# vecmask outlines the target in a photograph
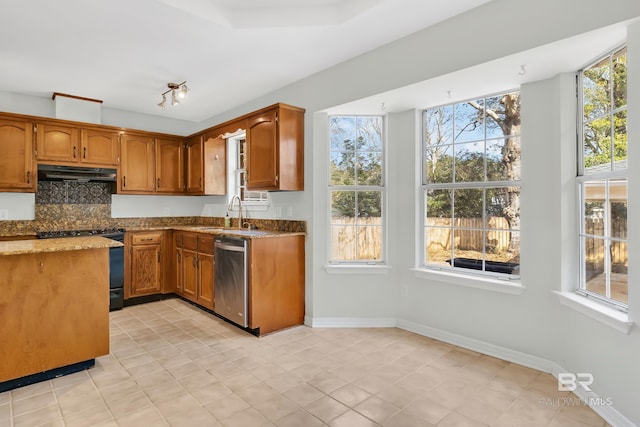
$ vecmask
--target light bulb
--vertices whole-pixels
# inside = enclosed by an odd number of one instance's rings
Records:
[[[161,102],[157,104],[159,108],[161,108],[163,110],[165,109],[166,99],[166,95],[163,94],[163,98]]]
[[[184,99],[185,98],[187,93],[189,89],[187,88],[186,84],[183,84],[179,92],[178,91],[178,96],[180,99]]]
[[[172,90],[171,101],[171,105],[175,105],[179,104],[179,101],[176,95],[176,91],[174,90]]]

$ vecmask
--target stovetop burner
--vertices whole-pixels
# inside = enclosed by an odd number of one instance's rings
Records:
[[[55,238],[70,237],[89,236],[94,236],[113,235],[125,233],[125,229],[121,228],[101,228],[103,229],[79,230],[68,230],[46,231],[42,231],[37,233],[37,237],[40,239]]]

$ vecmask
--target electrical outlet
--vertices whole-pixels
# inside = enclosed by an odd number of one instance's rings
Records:
[[[408,285],[406,284],[401,284],[400,287],[400,295],[403,297],[407,297],[408,295]]]
[[[275,218],[278,219],[282,217],[282,208],[278,206],[279,207],[275,207]]]
[[[9,218],[9,214],[8,209],[0,209],[0,220],[8,220]]]
[[[294,217],[293,216],[293,208],[292,206],[288,206],[287,209],[287,216],[290,218]]]

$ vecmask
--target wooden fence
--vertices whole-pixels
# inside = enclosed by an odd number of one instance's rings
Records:
[[[586,267],[588,278],[594,275],[600,274],[604,271],[605,243],[603,239],[587,239],[585,246],[585,255]],[[610,254],[613,273],[627,273],[628,261],[627,242],[612,241],[610,248]],[[604,236],[604,221],[587,218],[585,222],[585,233],[597,236]],[[614,219],[612,223],[611,235],[618,238],[627,238],[627,219]]]
[[[355,227],[356,219],[349,217],[332,218],[332,259],[339,260],[370,259],[380,259],[382,255],[382,218],[359,218],[357,222],[359,226]],[[450,258],[452,244],[460,251],[483,252],[482,218],[466,218],[456,219],[453,225],[456,229],[455,235],[452,239],[451,219],[441,218],[428,218],[427,225],[431,227],[427,244],[427,251],[432,259],[438,258],[436,254],[441,253]],[[488,222],[486,242],[486,252],[497,254],[506,253],[510,240],[510,233],[507,221],[502,217],[491,217]],[[600,239],[589,239],[585,249],[587,270],[595,274],[604,270],[604,241]],[[618,273],[626,273],[628,264],[627,242],[612,242],[611,249],[612,271]],[[585,227],[587,234],[604,235],[604,222],[587,220]],[[626,239],[627,219],[614,221],[611,235]]]
[[[350,217],[339,217],[337,218],[332,218],[332,239],[331,258],[335,260],[379,260],[382,256],[382,218],[357,218],[358,227],[355,227],[356,223],[356,218]]]

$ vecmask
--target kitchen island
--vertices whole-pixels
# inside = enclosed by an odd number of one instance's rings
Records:
[[[44,240],[24,240],[0,242],[0,318],[2,322],[0,332],[0,392],[82,369],[93,365],[95,358],[109,353],[109,249],[123,244],[103,237],[76,237]]]

